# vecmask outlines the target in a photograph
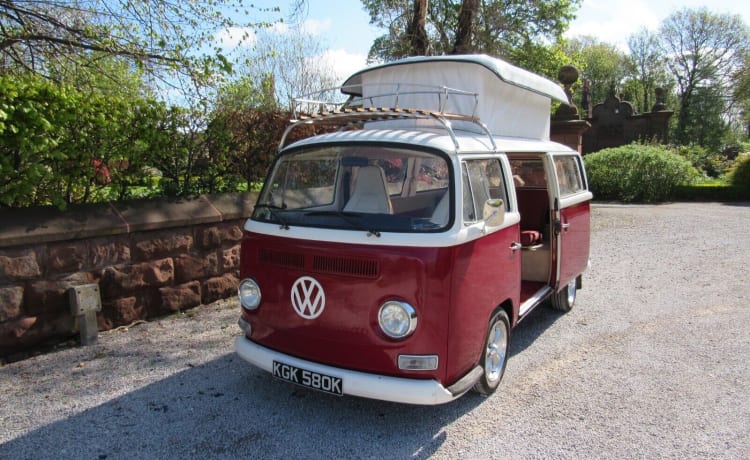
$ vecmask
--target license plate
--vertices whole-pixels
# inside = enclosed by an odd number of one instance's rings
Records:
[[[331,394],[342,396],[344,391],[342,389],[343,383],[341,378],[327,375],[311,371],[287,364],[275,361],[273,361],[273,376],[286,381],[305,387]]]

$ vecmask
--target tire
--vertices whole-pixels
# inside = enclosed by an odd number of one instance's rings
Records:
[[[577,281],[574,279],[564,288],[560,291],[554,294],[551,299],[552,309],[563,312],[569,312],[573,307],[575,303],[577,290]]]
[[[499,385],[503,377],[505,371],[510,345],[510,328],[508,316],[504,311],[500,311],[493,316],[490,322],[479,364],[483,370],[482,375],[474,387],[474,391],[480,394],[488,396],[495,392]]]

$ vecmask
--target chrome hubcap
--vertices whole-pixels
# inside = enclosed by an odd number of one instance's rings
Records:
[[[506,357],[507,349],[507,331],[504,323],[498,321],[493,327],[488,334],[488,338],[485,357],[485,371],[486,377],[489,382],[494,382],[500,379],[501,374]]]
[[[576,295],[576,281],[574,280],[568,284],[567,289],[567,297],[568,305],[571,306],[575,303]]]

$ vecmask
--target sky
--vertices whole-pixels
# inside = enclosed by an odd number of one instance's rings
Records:
[[[685,8],[699,8],[704,6],[714,13],[726,13],[739,14],[750,27],[750,1],[744,0],[583,0],[574,20],[566,34],[567,37],[586,35],[593,36],[602,41],[616,45],[625,51],[627,37],[644,27],[653,31],[657,30],[662,20],[675,11]],[[323,58],[328,60],[339,76],[341,80],[365,66],[367,54],[374,39],[385,32],[369,25],[369,17],[358,0],[308,0],[305,23],[308,30],[316,35],[321,40],[321,48],[328,50]],[[283,4],[285,0],[268,0],[275,5]]]

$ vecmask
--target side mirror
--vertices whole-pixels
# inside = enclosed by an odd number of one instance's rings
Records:
[[[485,202],[483,210],[483,218],[486,227],[497,227],[503,224],[504,220],[505,212],[506,211],[504,201],[501,199],[490,199]]]

